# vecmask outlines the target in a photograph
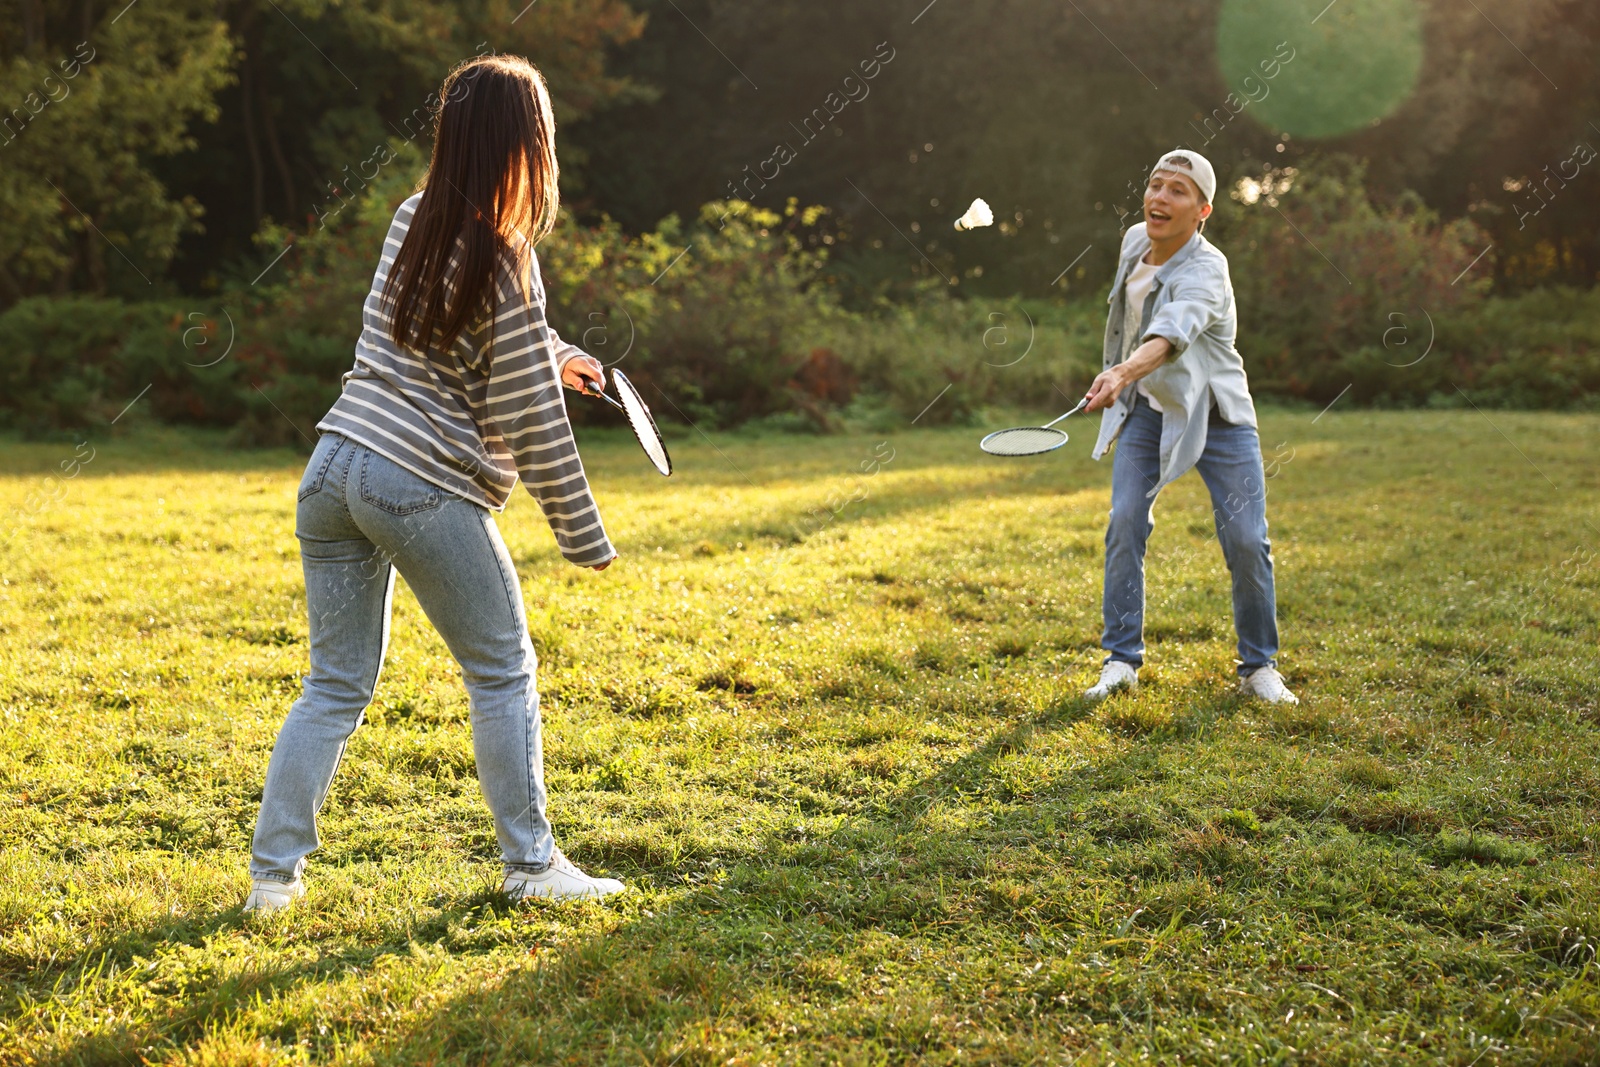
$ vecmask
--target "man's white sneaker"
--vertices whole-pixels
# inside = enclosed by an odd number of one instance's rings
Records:
[[[1253,696],[1270,703],[1299,704],[1298,698],[1286,686],[1280,674],[1274,667],[1266,666],[1256,670],[1242,680],[1240,686],[1241,693],[1247,696]]]
[[[252,889],[247,897],[242,910],[248,913],[264,913],[276,911],[288,907],[305,894],[304,882],[299,880],[289,883],[268,879],[253,879]]]
[[[1113,692],[1123,689],[1137,689],[1137,670],[1132,665],[1122,661],[1113,661],[1104,663],[1098,682],[1084,693],[1084,699],[1097,702],[1104,699]]]
[[[501,890],[514,900],[536,897],[551,899],[597,898],[621,891],[625,888],[623,883],[614,879],[592,877],[584,873],[557,849],[553,852],[551,866],[541,873],[514,871],[507,874]]]

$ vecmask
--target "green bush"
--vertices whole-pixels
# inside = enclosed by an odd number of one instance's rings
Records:
[[[1484,264],[1461,276],[1489,241],[1475,225],[1464,218],[1444,223],[1410,191],[1384,206],[1373,203],[1365,187],[1365,165],[1346,156],[1335,155],[1312,161],[1300,169],[1268,167],[1260,177],[1238,181],[1228,194],[1235,203],[1220,203],[1206,235],[1229,256],[1240,321],[1239,344],[1255,390],[1331,401],[1360,373],[1356,394],[1360,400],[1393,389],[1416,392],[1402,381],[1385,382],[1419,352],[1429,316],[1436,323],[1461,315],[1480,302],[1490,282]]]
[[[424,163],[416,147],[406,142],[391,163],[329,222],[300,232],[269,222],[254,238],[267,258],[288,246],[293,246],[260,282],[237,281],[228,287],[225,303],[238,308],[248,326],[234,356],[239,417],[234,438],[242,444],[309,447],[316,437],[315,425],[340,395],[340,378],[354,363],[356,343],[363,329],[363,310],[383,244],[397,207],[411,194]]]
[[[781,213],[730,200],[706,205],[691,225],[671,215],[654,231],[632,238],[610,219],[588,227],[564,220],[539,250],[551,321],[564,338],[626,373],[640,386],[659,419],[719,428],[754,421],[770,427],[825,429],[838,425],[841,414],[871,414],[934,424],[971,418],[983,405],[1001,402],[1060,406],[1053,384],[1084,388],[1098,365],[1101,323],[1081,312],[1042,302],[964,302],[940,292],[921,295],[913,306],[882,303],[870,314],[841,309],[828,282],[826,253],[805,240],[821,221],[822,210],[790,203]],[[348,368],[372,269],[370,250],[379,247],[394,208],[409,192],[409,183],[370,189],[358,210],[331,227],[299,238],[281,280],[252,305],[251,340],[242,346],[240,398],[247,412],[240,434],[254,443],[294,443],[294,423],[309,429],[337,395],[338,376]],[[569,405],[575,421],[611,419],[610,413],[582,403]],[[279,248],[291,235],[269,229],[262,245]]]
[[[114,357],[131,319],[131,310],[119,300],[80,296],[56,298],[36,297],[21,300],[0,317],[0,395],[4,395],[4,412],[8,423],[30,435],[60,428],[80,428],[115,417],[115,406],[127,383]]]
[[[1446,353],[1453,378],[1479,406],[1534,408],[1593,408],[1600,404],[1600,289],[1581,290],[1568,287],[1554,287],[1501,298],[1491,298],[1463,315],[1440,322],[1437,347]],[[1436,388],[1434,403],[1465,404],[1467,400],[1454,388]]]
[[[857,314],[828,324],[826,345],[841,352],[859,380],[866,405],[883,404],[900,420],[925,425],[973,421],[986,405],[1062,410],[1070,409],[1100,368],[1103,311],[1092,305],[1063,306],[1040,301],[962,300],[935,293],[911,305],[887,305],[870,314]]]
[[[218,322],[170,301],[131,303],[115,298],[73,295],[26,298],[0,314],[0,423],[30,436],[103,427],[126,419],[125,426],[150,414],[162,421],[226,422],[233,409],[231,369],[203,367],[211,357],[204,353],[216,336]]]
[[[721,426],[809,407],[818,419],[825,419],[824,398],[795,380],[810,361],[826,326],[845,317],[827,289],[816,281],[825,254],[808,248],[802,235],[819,221],[821,208],[800,209],[792,200],[782,214],[737,201],[705,205],[695,223],[687,227],[671,215],[653,232],[629,239],[609,218],[590,228],[565,223],[539,247],[552,321],[563,337],[623,371],[640,386],[660,417]]]
[[[804,406],[810,398],[790,382],[810,357],[819,325],[838,315],[825,290],[812,284],[821,256],[806,251],[798,233],[815,222],[819,210],[790,208],[783,215],[735,203],[705,209],[692,227],[671,216],[654,232],[630,239],[611,221],[583,228],[566,219],[538,249],[552,323],[563,337],[624,370],[640,385],[659,417],[727,425]],[[350,366],[377,255],[396,207],[412,190],[416,169],[400,163],[378,180],[334,224],[302,234],[268,226],[257,239],[267,250],[295,244],[272,285],[252,287],[241,303],[252,325],[238,356],[239,440],[254,444],[300,444],[338,395],[339,378]],[[599,414],[585,404],[572,404],[575,421]]]
[[[565,220],[539,248],[552,322],[565,338],[638,381],[660,420],[708,426],[826,430],[848,422],[893,426],[973,421],[990,405],[1065,411],[1098,371],[1106,310],[1102,294],[1081,304],[955,297],[942,285],[913,285],[896,300],[864,299],[855,311],[840,305],[837,266],[816,243],[822,208],[766,210],[736,201],[707,205],[690,225],[670,216],[653,232],[631,238],[609,219],[588,227]],[[1348,387],[1354,402],[1385,406],[1446,405],[1590,408],[1600,396],[1600,291],[1554,289],[1486,300],[1487,269],[1462,273],[1483,245],[1470,222],[1442,223],[1409,195],[1380,208],[1365,194],[1361,165],[1338,156],[1302,172],[1268,169],[1258,181],[1238,183],[1207,233],[1230,257],[1240,310],[1239,340],[1255,393],[1329,401]],[[135,303],[84,296],[27,298],[0,314],[0,424],[32,434],[88,429],[143,418],[233,426],[237,444],[309,446],[352,361],[377,255],[397,205],[410,194],[424,162],[410,146],[327,225],[299,233],[270,223],[258,236],[263,259],[202,310],[174,301]],[[569,406],[575,420],[611,420],[611,413],[581,402]],[[259,267],[292,246],[261,278]],[[135,396],[146,400],[118,420]]]
[[[1365,345],[1328,363],[1329,380],[1351,384],[1351,397],[1373,406],[1491,407],[1508,408],[1593,408],[1600,400],[1600,290],[1553,289],[1489,299],[1451,316],[1407,323],[1412,335],[1406,346]]]

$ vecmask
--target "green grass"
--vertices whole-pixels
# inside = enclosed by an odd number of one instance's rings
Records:
[[[637,887],[616,903],[509,906],[496,894],[497,850],[474,777],[464,693],[453,661],[401,584],[388,665],[330,795],[302,909],[255,922],[240,919],[249,839],[270,744],[307,668],[303,590],[292,523],[300,456],[221,451],[210,436],[154,430],[102,442],[82,472],[40,491],[71,445],[3,444],[0,684],[0,1063],[1198,1063],[1600,1063],[1600,654],[1597,650],[1600,417],[1518,414],[1265,412],[1263,416],[1286,676],[1305,702],[1278,710],[1235,698],[1226,579],[1200,480],[1191,475],[1163,494],[1150,556],[1149,656],[1142,690],[1091,708],[1076,697],[1097,671],[1101,553],[1110,464],[1089,461],[1087,424],[1063,453],[1011,463],[981,456],[970,428],[823,438],[689,435],[673,442],[680,473],[663,482],[624,439],[585,433],[586,457],[622,560],[601,575],[564,565],[533,502],[523,495],[502,515],[542,659],[548,778],[558,839],[577,862]]]

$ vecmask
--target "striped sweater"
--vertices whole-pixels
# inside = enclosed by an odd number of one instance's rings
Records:
[[[400,204],[389,230],[364,310],[353,368],[341,377],[341,394],[316,428],[340,433],[381,454],[428,481],[497,513],[505,508],[518,479],[537,500],[567,561],[584,567],[604,563],[615,556],[582,467],[567,414],[559,371],[582,350],[562,340],[544,319],[545,290],[531,249],[530,303],[503,270],[496,279],[494,314],[464,330],[446,351],[432,348],[426,355],[392,340],[392,322],[379,297],[422,195],[419,191]],[[447,276],[446,287],[453,293],[455,280]]]

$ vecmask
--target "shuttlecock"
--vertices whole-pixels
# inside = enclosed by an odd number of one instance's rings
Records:
[[[960,230],[967,230],[991,225],[994,220],[993,214],[988,204],[983,199],[979,198],[974,200],[963,216],[954,223],[955,229]]]

